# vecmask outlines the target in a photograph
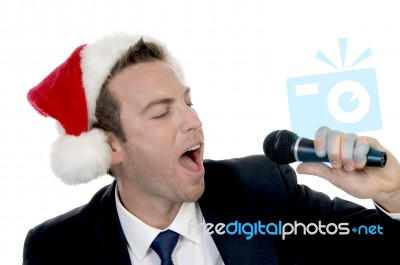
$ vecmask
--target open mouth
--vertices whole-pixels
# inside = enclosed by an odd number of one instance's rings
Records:
[[[193,172],[197,172],[201,166],[202,164],[200,151],[201,149],[201,145],[199,144],[194,146],[184,153],[182,155],[179,159],[180,164],[187,170]]]

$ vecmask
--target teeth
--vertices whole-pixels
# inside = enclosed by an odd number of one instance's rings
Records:
[[[192,151],[197,149],[200,148],[201,145],[197,145],[193,147],[188,150],[188,151]]]

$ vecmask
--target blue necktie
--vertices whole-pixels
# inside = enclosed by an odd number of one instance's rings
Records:
[[[157,253],[161,260],[161,265],[173,265],[172,257],[171,256],[174,249],[177,243],[179,236],[180,235],[171,230],[168,230],[161,232],[154,240],[151,245],[151,248]]]

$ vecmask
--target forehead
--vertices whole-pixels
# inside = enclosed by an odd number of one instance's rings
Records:
[[[186,84],[185,86],[174,69],[169,65],[164,62],[157,60],[149,62],[142,62],[129,66],[111,78],[108,84],[108,88],[121,103],[129,101],[130,104],[134,104],[139,107],[158,97],[172,97],[178,95],[182,95],[187,89]]]

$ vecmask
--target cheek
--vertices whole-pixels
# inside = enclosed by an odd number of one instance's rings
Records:
[[[173,161],[172,155],[163,149],[154,147],[140,143],[130,143],[127,149],[127,158],[128,171],[134,174],[129,174],[130,177],[137,178],[136,180],[146,186],[161,189],[170,189],[170,187],[175,186],[174,180],[176,175],[176,162]],[[165,146],[165,150],[169,150]]]
[[[145,159],[148,163],[152,162],[165,165],[169,161],[174,157],[175,150],[174,147],[174,142],[168,137],[166,137],[165,132],[161,131],[153,131],[151,132],[144,132],[139,134],[131,135],[127,136],[127,143],[130,147],[130,159],[137,159],[141,160]]]
[[[127,141],[130,145],[140,149],[142,153],[152,156],[163,157],[164,159],[168,157],[173,157],[176,152],[176,148],[178,133],[178,128],[172,120],[168,122],[154,121],[145,121],[138,119],[132,119],[128,123],[126,117],[123,121],[123,128]]]

